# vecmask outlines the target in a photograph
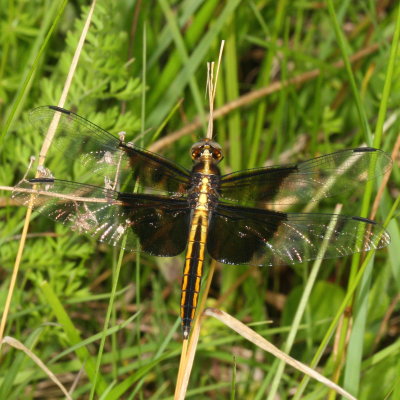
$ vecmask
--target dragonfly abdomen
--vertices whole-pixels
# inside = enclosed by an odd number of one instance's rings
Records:
[[[197,306],[205,255],[205,249],[208,226],[208,211],[202,210],[194,210],[190,228],[188,244],[183,274],[182,284],[181,307],[181,312],[182,326],[184,338],[188,337],[191,325],[195,312]]]

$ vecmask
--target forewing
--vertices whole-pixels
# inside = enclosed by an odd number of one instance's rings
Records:
[[[80,233],[88,234],[100,241],[132,251],[141,251],[158,256],[174,256],[180,253],[185,249],[187,240],[190,211],[187,206],[187,201],[180,199],[171,199],[166,197],[146,194],[122,194],[109,189],[67,181],[44,178],[28,180],[17,186],[13,194],[13,198],[26,206],[31,202],[38,211],[52,219],[63,224]],[[125,234],[127,238],[124,246],[122,245]]]
[[[220,262],[228,264],[246,264],[258,266],[295,264],[319,258],[332,258],[344,256],[357,252],[366,251],[383,247],[389,243],[390,237],[383,227],[373,221],[361,218],[330,214],[304,214],[294,213],[290,214],[260,209],[234,206],[220,203],[212,213],[207,241],[207,249],[212,258]],[[326,251],[320,255],[320,249],[325,237],[330,235]],[[334,225],[333,230],[328,233],[328,226],[333,219]]]
[[[190,177],[188,170],[165,158],[130,144],[127,144],[96,125],[72,112],[53,106],[35,108],[30,115],[30,119],[35,128],[45,135],[53,120],[56,127],[53,144],[67,159],[74,161],[78,160],[84,167],[87,176],[81,177],[78,181],[89,182],[93,174],[100,176],[106,187],[116,188],[121,187],[124,192],[132,192],[138,186],[171,194],[183,196],[186,191]]]
[[[226,200],[236,201],[243,205],[266,204],[286,204],[305,203],[318,200],[354,190],[363,182],[384,174],[390,169],[392,162],[390,156],[381,150],[366,147],[362,148],[345,150],[326,155],[296,164],[282,166],[252,169],[237,172],[225,175],[221,178],[220,195]]]

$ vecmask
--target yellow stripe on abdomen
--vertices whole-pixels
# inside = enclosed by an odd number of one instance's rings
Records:
[[[182,283],[181,308],[181,312],[182,326],[184,338],[188,337],[190,331],[191,323],[194,318],[195,311],[197,306],[205,255],[205,249],[208,226],[208,212],[204,210],[194,210],[189,236],[188,245],[185,261]]]

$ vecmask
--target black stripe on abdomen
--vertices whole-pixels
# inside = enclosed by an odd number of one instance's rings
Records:
[[[190,232],[188,246],[183,275],[182,284],[181,309],[181,314],[183,333],[184,337],[187,338],[189,334],[192,320],[193,320],[198,301],[199,294],[204,261],[205,247],[205,242],[207,223],[207,218],[202,215],[195,214],[192,221],[192,228]]]

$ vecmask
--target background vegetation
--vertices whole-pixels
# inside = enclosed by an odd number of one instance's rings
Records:
[[[400,71],[398,62],[388,71],[398,10],[396,1],[282,1],[256,0],[112,1],[99,0],[65,106],[115,134],[123,129],[131,140],[144,130],[143,144],[190,168],[188,152],[192,143],[204,135],[206,61],[217,59],[221,39],[227,40],[215,103],[221,115],[215,125],[216,138],[225,150],[224,172],[273,163],[292,162],[351,147],[373,144],[373,132],[379,147],[391,154],[399,133]],[[120,251],[99,244],[34,213],[5,333],[26,344],[62,381],[76,399],[89,398],[94,379],[81,371],[95,364]],[[88,1],[0,1],[0,84],[1,152],[0,185],[14,185],[24,175],[30,155],[39,153],[44,134],[33,130],[27,119],[27,111],[39,105],[57,104],[88,10]],[[183,256],[172,260],[124,253],[110,324],[97,381],[102,398],[147,399],[172,398],[182,342],[178,316]],[[400,398],[400,342],[399,337],[400,238],[398,218],[390,221],[391,246],[376,253],[347,312],[322,355],[319,370],[361,399]],[[205,320],[189,386],[188,398],[253,399],[301,397],[307,399],[327,398],[327,388],[312,380],[300,392],[301,375],[289,367],[276,376],[277,362],[216,321]],[[312,265],[307,263],[291,268],[259,268],[218,266],[207,305],[220,307],[248,324],[279,347],[283,348]],[[360,258],[346,258],[324,261],[290,354],[310,365],[354,277]],[[61,392],[31,359],[3,344],[0,368],[0,399],[62,399]],[[10,192],[2,191],[0,215],[0,302],[4,304],[26,210],[10,201]],[[343,214],[368,215],[373,196],[361,207],[362,192],[319,204],[318,212],[332,212],[335,202],[344,202]],[[398,153],[394,169],[381,200],[376,218],[383,223],[399,193]],[[55,177],[79,180],[79,165],[59,166],[49,158],[49,165]],[[224,105],[245,95],[238,107],[229,109]],[[199,122],[194,128],[180,131],[196,118]],[[391,79],[388,91],[383,90],[386,80]],[[257,98],[259,88],[269,88]]]

